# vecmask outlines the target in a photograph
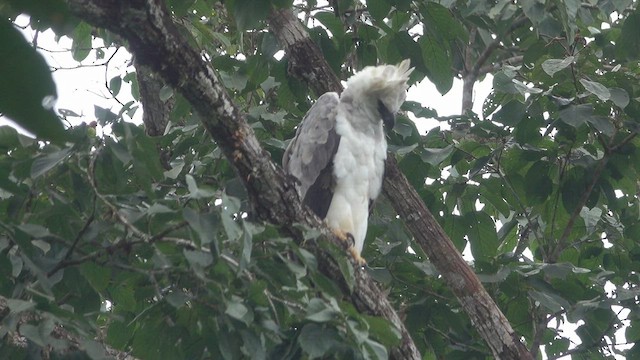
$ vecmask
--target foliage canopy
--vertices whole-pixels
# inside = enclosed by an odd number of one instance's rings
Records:
[[[364,66],[410,59],[415,70],[411,81],[431,80],[442,94],[450,90],[455,77],[462,79],[469,97],[475,81],[493,75],[493,91],[477,115],[464,105],[461,116],[442,118],[429,105],[431,99],[403,104],[404,115],[390,135],[391,150],[404,173],[460,251],[470,246],[474,269],[506,317],[534,354],[544,353],[548,359],[570,354],[579,358],[640,357],[639,275],[640,271],[640,140],[637,136],[640,122],[640,10],[632,0],[548,1],[481,1],[335,0],[330,7],[316,1],[258,0],[165,0],[182,35],[208,59],[273,161],[279,163],[288,139],[317,94],[288,72],[287,57],[268,25],[271,8],[294,8],[335,73],[343,79]],[[143,127],[124,120],[139,106],[138,78],[126,73],[108,80],[110,93],[117,98],[122,82],[131,82],[135,100],[112,110],[96,107],[95,120],[109,135],[95,136],[94,128],[83,124],[63,129],[43,100],[56,94],[48,69],[32,45],[18,35],[11,21],[24,12],[31,16],[31,27],[72,37],[74,58],[79,61],[102,49],[90,49],[94,37],[102,38],[108,46],[124,46],[122,39],[71,15],[64,1],[0,1],[0,78],[17,80],[0,82],[0,111],[39,137],[37,141],[7,126],[0,127],[0,282],[2,358],[22,358],[45,352],[104,359],[104,346],[144,359],[236,359],[361,358],[386,359],[401,335],[387,320],[358,312],[332,279],[319,272],[316,257],[275,226],[253,220],[247,192],[232,165],[204,130],[190,103],[166,86],[158,92],[161,100],[174,102],[164,134],[150,137]],[[372,214],[364,254],[371,274],[385,290],[424,358],[488,358],[492,355],[467,316],[386,199],[380,199]],[[411,119],[436,118],[451,125],[420,134]],[[326,246],[341,265],[348,284],[354,272],[340,250]],[[573,338],[553,325],[567,322],[579,324]],[[319,233],[304,228],[307,241],[315,241]],[[624,338],[614,336],[622,328]]]

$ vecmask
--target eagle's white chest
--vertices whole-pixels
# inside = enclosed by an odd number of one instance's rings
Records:
[[[383,178],[387,147],[381,122],[375,124],[366,119],[370,131],[364,131],[354,128],[351,122],[339,113],[336,119],[336,132],[341,138],[333,163],[333,169],[336,182],[333,198],[326,217],[327,224],[331,227],[340,229],[353,235],[356,249],[361,253],[366,233],[370,198],[374,199],[379,195]]]

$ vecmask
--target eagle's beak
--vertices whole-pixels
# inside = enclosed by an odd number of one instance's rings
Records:
[[[395,124],[395,115],[389,111],[389,110],[384,104],[381,100],[378,100],[378,110],[380,115],[387,130],[387,131],[391,131],[393,128]]]

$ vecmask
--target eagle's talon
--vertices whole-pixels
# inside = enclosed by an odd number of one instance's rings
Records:
[[[362,257],[359,252],[355,247],[355,240],[352,234],[348,232],[344,232],[335,228],[333,231],[336,236],[342,241],[346,242],[348,245],[348,251],[354,259],[357,265],[362,267],[367,264],[366,260]]]
[[[349,246],[349,248],[353,248],[355,245],[355,240],[354,236],[350,233],[346,233],[346,241],[348,242]]]
[[[362,267],[366,265],[367,263],[366,261],[355,248],[356,247],[350,246],[348,250],[354,259],[356,263],[359,267]]]
[[[332,229],[332,230],[336,237],[338,237],[341,241],[346,242],[349,244],[353,244],[353,237],[351,234],[338,229]]]

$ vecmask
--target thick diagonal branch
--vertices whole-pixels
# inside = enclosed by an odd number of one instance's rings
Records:
[[[442,275],[447,284],[451,289],[472,321],[475,327],[491,349],[497,359],[532,359],[531,355],[512,328],[508,321],[486,291],[473,271],[464,260],[438,223],[426,207],[418,194],[410,185],[399,169],[393,156],[389,156],[386,165],[386,172],[383,187],[384,192],[418,243]],[[309,43],[304,27],[289,10],[277,10],[270,15],[271,29],[284,47],[291,61],[303,61],[308,63],[321,64],[322,53],[314,43]],[[324,69],[310,68],[305,70],[315,72],[315,76],[307,74],[299,78],[303,80],[312,79],[320,79],[313,84],[309,83],[319,93],[334,91],[341,86],[339,82],[324,74],[330,70],[326,65]],[[293,34],[302,34],[296,39],[306,46],[297,45]],[[298,68],[302,66],[293,64],[291,68]]]
[[[228,159],[247,188],[254,213],[258,218],[280,226],[293,235],[300,235],[293,223],[300,223],[319,228],[329,234],[328,230],[300,201],[293,185],[285,176],[281,169],[271,162],[268,153],[262,149],[253,131],[231,99],[212,68],[177,30],[161,0],[68,0],[71,10],[79,17],[93,25],[106,28],[127,40],[129,49],[135,55],[138,62],[156,72],[170,85],[187,99],[200,116],[202,123]],[[390,351],[394,359],[420,359],[420,355],[406,329],[386,297],[363,269],[356,268],[354,290],[350,291],[336,262],[313,242],[306,242],[304,246],[317,256],[320,270],[328,277],[337,282],[360,311],[386,318],[400,330],[402,337],[401,344]],[[335,244],[344,245],[334,236],[328,236]]]

